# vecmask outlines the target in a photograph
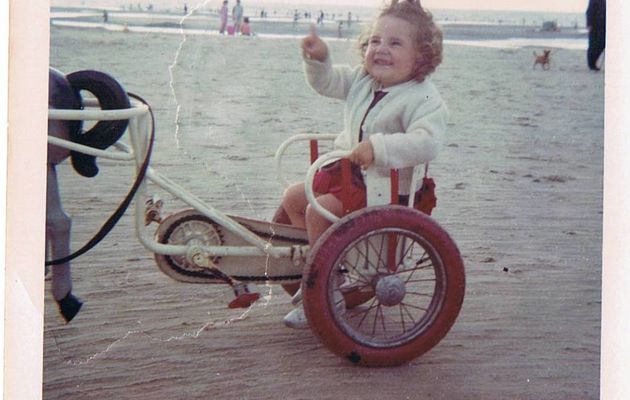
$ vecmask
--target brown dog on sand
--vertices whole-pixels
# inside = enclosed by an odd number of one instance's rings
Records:
[[[551,50],[545,49],[544,51],[543,49],[543,54],[539,55],[535,52],[533,52],[535,59],[533,66],[534,70],[537,64],[541,64],[542,69],[547,71],[550,67],[550,58]]]

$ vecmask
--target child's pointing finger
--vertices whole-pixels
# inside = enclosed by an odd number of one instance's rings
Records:
[[[316,24],[311,24],[308,35],[302,39],[301,46],[303,52],[304,58],[311,60],[315,60],[323,62],[326,58],[327,54],[327,46],[317,34]]]

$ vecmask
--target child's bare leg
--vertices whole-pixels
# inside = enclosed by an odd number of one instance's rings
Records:
[[[282,201],[282,206],[290,220],[292,225],[302,228],[306,228],[306,222],[305,218],[306,208],[308,204],[308,201],[306,197],[303,183],[292,184],[285,192]]]
[[[311,247],[321,235],[332,223],[319,214],[311,205],[306,206],[305,216],[308,236]],[[304,329],[308,328],[308,322],[305,316],[303,308],[300,306],[287,314],[284,318],[284,322],[286,326],[297,329]],[[333,194],[325,194],[317,197],[318,202],[329,211],[338,216],[341,216],[343,212],[343,204]],[[345,303],[341,300],[335,302],[345,310]],[[336,290],[336,292],[339,296],[342,293]]]
[[[312,246],[326,229],[333,223],[318,213],[310,204],[306,209],[306,222],[309,244]],[[337,216],[341,216],[343,213],[343,206],[341,201],[331,194],[326,194],[317,197],[318,202],[326,209]]]

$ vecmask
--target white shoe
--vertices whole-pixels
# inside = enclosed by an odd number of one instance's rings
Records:
[[[308,321],[305,315],[304,310],[301,304],[299,306],[291,311],[284,317],[283,321],[286,326],[290,328],[297,329],[308,329],[309,327]],[[338,289],[334,293],[335,306],[337,310],[337,315],[343,315],[346,309],[345,302],[343,295]]]
[[[305,315],[303,307],[301,305],[294,309],[287,314],[283,319],[284,324],[289,328],[298,329],[308,329],[309,327],[308,322]]]

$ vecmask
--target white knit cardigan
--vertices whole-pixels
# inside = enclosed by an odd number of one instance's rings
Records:
[[[371,109],[363,124],[363,140],[370,139],[374,149],[374,165],[381,174],[389,174],[389,170],[395,168],[400,169],[400,194],[408,194],[413,167],[433,160],[437,155],[446,127],[448,112],[447,108],[435,86],[427,79],[420,83],[414,80],[409,81],[384,89],[388,94]],[[360,124],[373,98],[374,91],[378,89],[377,82],[367,73],[362,65],[352,68],[348,66],[333,65],[329,56],[324,62],[304,59],[304,65],[307,81],[314,90],[324,96],[345,100],[344,115],[344,128],[335,141],[335,149],[351,150],[358,144]]]

